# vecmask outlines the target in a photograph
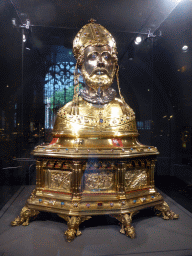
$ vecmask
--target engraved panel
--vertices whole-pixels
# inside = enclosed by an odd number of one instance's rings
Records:
[[[114,185],[114,173],[110,171],[97,171],[89,173],[88,173],[84,175],[85,181],[85,190],[93,191],[94,190],[109,190],[113,189]]]
[[[134,189],[140,188],[140,187],[148,185],[147,184],[147,170],[145,169],[143,170],[130,170],[125,172],[125,190]]]
[[[70,192],[71,186],[71,177],[72,173],[68,171],[62,171],[52,170],[48,170],[48,186],[50,189],[59,190],[63,190],[69,192]]]

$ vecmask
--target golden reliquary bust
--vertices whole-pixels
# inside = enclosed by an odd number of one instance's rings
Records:
[[[36,159],[36,169],[37,173],[36,186],[21,213],[12,223],[12,225],[28,225],[31,217],[37,215],[41,210],[55,213],[67,221],[68,229],[65,233],[66,237],[69,242],[80,234],[79,224],[95,215],[109,214],[119,220],[122,224],[121,232],[134,239],[135,235],[135,229],[131,224],[133,215],[144,208],[153,207],[165,219],[177,219],[178,215],[172,212],[162,196],[157,191],[154,185],[154,172],[156,157],[159,153],[156,147],[142,145],[138,140],[138,132],[136,126],[135,113],[127,104],[121,94],[118,76],[119,69],[117,55],[116,43],[110,32],[92,19],[87,25],[83,26],[77,34],[73,42],[73,51],[77,61],[76,70],[74,76],[74,99],[58,111],[53,131],[53,141],[48,145],[37,146],[33,152]],[[79,77],[78,68],[85,81],[85,87],[79,91]],[[116,76],[119,97],[116,96],[116,92],[111,86]]]

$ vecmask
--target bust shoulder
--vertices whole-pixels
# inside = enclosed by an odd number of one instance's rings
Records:
[[[61,117],[65,118],[67,114],[68,115],[76,115],[89,117],[97,116],[100,112],[100,114],[109,116],[118,118],[123,115],[131,115],[131,116],[135,115],[135,114],[132,108],[125,102],[124,102],[119,98],[114,98],[110,103],[101,105],[93,104],[86,101],[80,97],[79,96],[79,100],[77,104],[75,104],[73,100],[69,102],[61,108],[59,109],[58,114],[57,116],[63,118]]]
[[[137,132],[135,118],[135,114],[133,110],[124,102],[120,99],[116,98],[109,103],[104,105],[98,105],[90,103],[84,100],[80,96],[79,101],[76,105],[73,101],[68,103],[58,111],[58,113],[55,124],[53,133],[56,132],[62,132],[70,134],[71,132],[74,133],[73,131],[78,128],[78,133],[83,134],[90,134],[88,133],[95,134],[100,133],[101,130],[103,134],[106,133],[112,133],[120,131],[128,132],[133,131]]]

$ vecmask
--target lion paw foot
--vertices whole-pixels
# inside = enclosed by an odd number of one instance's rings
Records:
[[[18,226],[22,224],[21,218],[18,216],[19,217],[15,218],[15,220],[11,222],[11,226]]]
[[[77,231],[76,234],[76,236],[79,236],[83,233],[81,231]]]
[[[136,237],[134,236],[136,236],[134,227],[129,227],[124,229],[126,230],[126,235],[133,239]]]
[[[120,233],[125,234],[125,230],[123,228],[122,230],[121,228]]]

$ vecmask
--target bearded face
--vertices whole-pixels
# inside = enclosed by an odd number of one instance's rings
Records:
[[[115,66],[116,61],[114,57],[112,56],[111,52],[111,48],[108,46],[89,46],[85,49],[84,56],[84,63],[83,63],[81,71],[84,78],[87,86],[90,87],[96,91],[97,91],[100,86],[101,91],[106,89],[112,84],[114,77],[116,69],[116,64]]]

